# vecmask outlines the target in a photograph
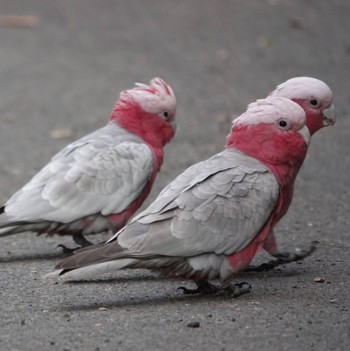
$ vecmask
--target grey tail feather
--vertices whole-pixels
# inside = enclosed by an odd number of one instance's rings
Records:
[[[2,223],[0,220],[0,237],[10,236],[11,235],[29,231],[38,231],[39,229],[37,226],[33,227],[34,222],[26,221],[6,221],[6,219],[4,219]]]
[[[15,234],[14,230],[16,227],[15,225],[11,225],[9,221],[7,219],[6,221],[5,206],[1,206],[3,207],[0,207],[0,217],[0,237],[3,237]]]
[[[102,243],[75,251],[73,254],[57,264],[53,273],[48,275],[65,280],[72,280],[88,278],[111,271],[128,267],[133,265],[138,260],[135,258],[128,257],[128,250],[123,249],[117,242],[111,244]]]
[[[9,235],[17,234],[21,232],[22,232],[26,231],[22,229],[20,231],[17,226],[14,226],[0,225],[0,237],[11,236]]]
[[[106,244],[104,243],[94,245],[90,246],[76,250],[72,255],[59,262],[55,267],[56,270],[63,270],[63,274],[66,272],[79,268],[101,262],[102,261],[108,261],[114,258],[103,258],[103,249]],[[123,250],[118,244],[114,244],[118,252]]]
[[[121,259],[101,262],[95,264],[89,265],[74,269],[64,269],[63,271],[57,270],[45,276],[48,278],[58,279],[62,280],[71,281],[86,279],[90,279],[105,273],[129,267],[131,268],[137,260],[130,258],[125,258]]]
[[[116,241],[110,243],[106,243],[104,242],[76,250],[72,255],[59,262],[55,267],[56,270],[61,270],[59,275],[63,275],[71,271],[91,266],[109,263],[111,265],[118,265],[117,261],[128,261],[133,262],[141,260],[142,261],[150,259],[160,258],[162,256],[152,254],[148,255],[132,252],[127,249],[120,246],[118,242]]]

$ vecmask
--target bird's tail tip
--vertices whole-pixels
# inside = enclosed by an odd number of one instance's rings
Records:
[[[59,268],[52,272],[45,275],[44,276],[45,279],[50,279],[58,281],[76,281],[96,279],[102,274],[129,267],[133,265],[137,260],[128,258],[98,263],[81,267],[71,268]]]
[[[63,269],[59,269],[61,270],[56,270],[52,272],[48,273],[44,275],[43,274],[43,279],[54,280],[62,280],[62,277],[64,277],[64,275],[61,275],[63,271]]]

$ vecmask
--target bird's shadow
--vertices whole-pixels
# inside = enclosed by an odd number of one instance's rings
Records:
[[[125,274],[126,275],[115,277],[108,277],[103,279],[91,280],[81,280],[66,282],[63,284],[69,284],[73,286],[96,284],[96,285],[105,284],[113,284],[131,282],[129,283],[135,282],[158,281],[165,281],[165,278],[155,275],[128,275],[128,273],[132,270],[123,270],[119,272],[124,272]]]
[[[162,306],[172,305],[175,303],[184,303],[199,304],[207,301],[214,301],[233,299],[226,295],[228,294],[217,293],[219,294],[201,295],[186,295],[176,291],[175,288],[174,294],[166,293],[160,296],[151,296],[147,295],[140,297],[132,297],[121,300],[113,300],[96,303],[86,303],[61,305],[59,308],[62,312],[83,311],[95,311],[100,308],[104,308],[108,310],[123,308],[138,307],[145,307],[152,308]],[[244,298],[244,295],[239,299]]]
[[[118,308],[139,307],[150,307],[170,305],[176,303],[184,303],[199,304],[204,302],[217,301],[235,302],[242,301],[251,301],[253,296],[256,300],[257,295],[264,294],[263,292],[252,292],[239,297],[238,299],[231,297],[227,292],[220,292],[215,294],[201,295],[185,295],[175,288],[170,292],[165,292],[160,296],[156,296],[151,292],[142,296],[134,296],[125,298],[121,297],[122,300],[113,300],[97,302],[84,302],[76,304],[68,304],[57,307],[62,311],[93,311],[99,308],[114,309]],[[97,286],[101,284],[132,283],[143,282],[147,281],[152,282],[171,282],[178,281],[180,286],[181,282],[176,279],[163,278],[156,275],[149,275],[131,276],[125,275],[125,276],[109,278],[101,280],[97,280],[73,281],[65,284],[69,284],[73,287],[75,285],[94,284]],[[262,272],[243,272],[237,275],[235,280],[242,282],[254,280],[257,283],[270,277],[276,279],[284,279],[287,277],[303,274],[303,272],[293,269],[284,269],[280,268],[274,270]]]
[[[10,253],[9,252],[7,256],[0,256],[0,263],[22,262],[28,262],[43,261],[52,260],[63,259],[68,256],[62,252],[57,251],[59,252],[44,253],[22,254],[14,254]]]
[[[72,242],[66,246],[67,243],[64,237],[47,237],[39,239],[40,235],[36,235],[35,244],[32,241],[28,242],[28,236],[19,234],[21,235],[17,238],[7,237],[9,238],[13,238],[1,243],[0,263],[19,262],[29,262],[62,259],[72,255],[74,251],[81,248],[76,243]],[[104,239],[104,234],[96,234],[96,244],[106,241]],[[23,247],[25,251],[19,252],[18,247]],[[40,239],[45,239],[45,243],[41,244]],[[15,244],[16,250],[11,247]],[[5,247],[9,249],[6,251]],[[71,249],[70,246],[74,246]],[[28,252],[30,250],[33,252]]]

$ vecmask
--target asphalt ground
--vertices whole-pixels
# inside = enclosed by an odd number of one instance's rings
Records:
[[[248,103],[264,96],[279,83],[294,76],[309,75],[323,80],[333,89],[338,118],[336,126],[319,131],[313,138],[306,160],[297,180],[293,203],[287,215],[278,226],[277,235],[281,247],[288,250],[308,246],[311,241],[319,240],[318,250],[303,262],[290,264],[270,272],[241,274],[236,281],[248,281],[253,287],[252,292],[237,299],[224,296],[185,296],[176,288],[181,285],[191,287],[193,283],[160,279],[146,271],[124,271],[104,277],[99,281],[71,284],[54,282],[42,279],[62,256],[58,244],[74,245],[69,237],[38,237],[30,232],[0,239],[0,346],[1,350],[216,350],[348,350],[350,342],[349,298],[349,213],[350,201],[349,176],[350,120],[347,109],[350,102],[349,76],[350,64],[350,4],[348,0],[240,0],[114,1],[110,0],[42,1],[0,0],[0,29],[0,199],[2,203],[30,179],[63,146],[104,124],[120,91],[133,86],[134,81],[147,82],[154,76],[160,76],[173,86],[178,99],[177,119],[179,128],[175,139],[166,148],[164,165],[146,205],[153,199],[166,184],[187,167],[221,150],[232,119],[244,111]],[[88,239],[97,242],[107,237],[99,235]],[[261,262],[268,256],[260,255],[256,261]]]

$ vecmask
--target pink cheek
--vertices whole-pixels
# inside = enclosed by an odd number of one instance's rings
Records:
[[[323,120],[322,116],[316,116],[314,115],[309,117],[308,116],[306,124],[309,130],[311,135],[312,135],[316,132],[323,127]]]

